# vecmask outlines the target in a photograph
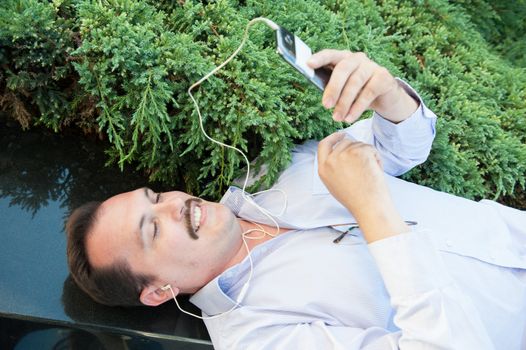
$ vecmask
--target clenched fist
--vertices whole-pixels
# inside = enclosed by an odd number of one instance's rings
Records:
[[[327,137],[320,142],[318,148],[318,170],[320,177],[333,196],[353,214],[361,228],[365,238],[369,243],[379,239],[405,232],[409,230],[396,209],[390,195],[377,151],[370,145],[345,139],[343,133],[336,133]]]

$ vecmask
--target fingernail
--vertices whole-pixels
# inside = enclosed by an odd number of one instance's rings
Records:
[[[350,114],[345,117],[345,122],[350,123],[352,123],[354,119],[354,117]]]
[[[310,66],[316,65],[317,61],[318,60],[314,57],[312,56],[307,60],[307,64]]]
[[[323,104],[327,109],[332,107],[333,105],[333,101],[330,97],[324,99]]]
[[[341,113],[340,113],[336,111],[333,114],[333,119],[337,121],[341,121],[342,120],[342,116]]]

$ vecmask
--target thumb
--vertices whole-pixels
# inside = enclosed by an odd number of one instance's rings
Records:
[[[334,146],[344,138],[345,134],[344,132],[336,132],[322,139],[318,145],[318,150],[317,154],[318,158],[318,163],[323,164],[328,157],[332,151]]]
[[[324,49],[312,55],[307,61],[307,65],[314,69],[328,65],[336,65],[340,61],[346,57],[347,57],[348,53],[344,51],[337,50],[331,49]]]

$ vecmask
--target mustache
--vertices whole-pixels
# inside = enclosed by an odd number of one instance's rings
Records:
[[[187,231],[189,235],[192,239],[197,240],[199,237],[194,229],[192,224],[191,213],[192,204],[198,204],[202,202],[202,200],[198,198],[189,198],[184,202],[185,206],[186,210],[185,208],[184,218],[187,229]]]

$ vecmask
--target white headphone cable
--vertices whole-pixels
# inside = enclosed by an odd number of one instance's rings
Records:
[[[249,247],[246,241],[245,236],[246,233],[251,232],[259,229],[254,229],[242,234],[243,243],[246,249],[250,265],[250,270],[249,275],[247,281],[243,286],[236,300],[234,305],[228,310],[219,314],[211,316],[200,316],[185,310],[181,308],[178,302],[175,294],[170,284],[168,284],[161,288],[161,290],[166,291],[164,290],[169,289],[176,304],[179,310],[184,313],[202,320],[210,319],[214,319],[225,315],[231,312],[238,306],[239,306],[245,295],[248,289],[249,283],[251,281],[253,272],[253,262]]]
[[[207,74],[197,82],[190,86],[187,92],[194,104],[198,114],[200,128],[204,136],[212,142],[234,150],[242,155],[247,165],[247,171],[244,183],[242,189],[242,195],[243,199],[258,209],[268,218],[272,221],[276,228],[276,234],[271,234],[265,230],[259,224],[255,223],[259,228],[248,230],[242,234],[243,243],[246,249],[250,265],[250,270],[249,275],[240,292],[232,308],[222,313],[212,316],[200,316],[182,309],[178,302],[175,294],[170,284],[168,284],[160,288],[162,291],[169,289],[178,308],[181,312],[200,319],[214,319],[225,315],[231,312],[240,304],[247,292],[253,273],[253,262],[249,246],[245,239],[254,239],[263,238],[265,234],[274,237],[280,232],[279,225],[268,210],[261,207],[256,203],[248,198],[245,190],[248,183],[250,172],[250,163],[247,156],[241,150],[237,148],[214,139],[207,134],[203,126],[203,119],[197,102],[191,92],[192,90],[213,75],[231,61],[237,55],[244,45],[248,37],[248,32],[251,26],[258,22],[262,22],[274,30],[278,30],[279,26],[269,19],[263,17],[259,17],[253,19],[247,24],[241,44],[239,46],[230,57],[217,67]],[[246,235],[255,231],[263,232],[263,236],[259,237],[247,237]],[[272,189],[266,191],[279,191],[285,195],[285,205],[279,215],[285,211],[287,201],[286,194],[283,190]]]
[[[241,43],[231,56],[227,58],[224,62],[207,74],[197,82],[190,86],[187,92],[192,100],[198,113],[200,129],[205,137],[212,142],[236,151],[242,155],[247,165],[247,171],[242,189],[242,197],[249,203],[254,206],[263,213],[266,217],[272,221],[276,228],[276,235],[279,234],[279,225],[269,212],[255,203],[255,202],[248,199],[245,189],[248,183],[250,171],[250,163],[246,155],[242,151],[237,148],[214,139],[207,134],[203,126],[203,119],[197,102],[191,92],[194,88],[198,86],[203,82],[208,79],[232,60],[240,51],[248,38],[248,33],[251,26],[258,22],[262,22],[274,30],[278,30],[279,26],[269,19],[262,17],[258,17],[251,20],[246,26],[243,38]]]

